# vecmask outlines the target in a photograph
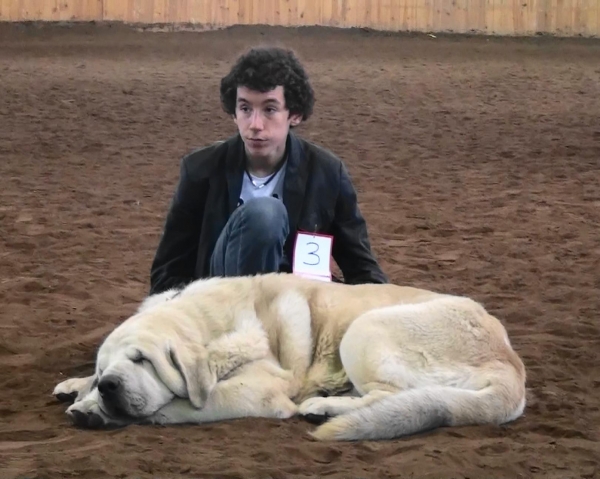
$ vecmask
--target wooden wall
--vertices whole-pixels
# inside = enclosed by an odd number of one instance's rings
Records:
[[[431,32],[473,32],[504,35],[529,35],[539,33],[547,33],[565,36],[600,36],[600,0],[0,0],[0,21],[48,20],[53,21],[81,21],[100,20],[142,23],[185,23],[202,24],[217,27],[239,24],[264,24],[289,26],[318,25],[345,27],[370,27],[376,29]]]

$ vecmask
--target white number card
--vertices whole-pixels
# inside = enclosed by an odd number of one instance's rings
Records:
[[[293,258],[293,273],[298,275],[326,281],[331,281],[332,277],[331,268],[331,257],[333,237],[328,235],[298,232],[296,239]]]

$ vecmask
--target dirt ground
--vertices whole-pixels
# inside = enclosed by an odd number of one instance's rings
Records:
[[[0,26],[0,469],[2,478],[297,478],[301,477],[600,478],[600,323],[600,42],[542,38],[520,40],[414,35],[389,35],[355,30],[239,28],[205,33],[141,33],[118,27],[47,28]],[[196,427],[135,427],[109,432],[77,430],[68,423],[63,409],[49,394],[64,377],[91,373],[97,344],[113,327],[128,316],[148,291],[149,269],[183,153],[234,133],[234,123],[219,110],[218,84],[236,54],[248,46],[267,41],[294,47],[306,63],[317,93],[315,115],[298,132],[336,152],[346,161],[356,184],[378,258],[393,282],[474,296],[503,320],[528,369],[529,403],[523,418],[505,426],[444,429],[402,440],[327,445],[310,441],[306,434],[313,426],[299,419],[284,421],[247,419]]]

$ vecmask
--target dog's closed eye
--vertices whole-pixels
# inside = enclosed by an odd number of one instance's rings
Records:
[[[140,364],[147,359],[142,355],[142,353],[141,352],[137,352],[137,353],[135,356],[131,358],[131,361],[135,364]]]

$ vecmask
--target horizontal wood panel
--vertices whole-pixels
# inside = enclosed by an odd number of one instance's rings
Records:
[[[46,20],[51,21],[120,21],[136,23],[189,23],[219,27],[241,24],[264,24],[289,26],[318,25],[342,27],[367,27],[384,30],[401,31],[480,33],[503,35],[528,35],[544,33],[568,36],[598,36],[600,32],[600,0],[220,0],[0,0],[0,21]]]

